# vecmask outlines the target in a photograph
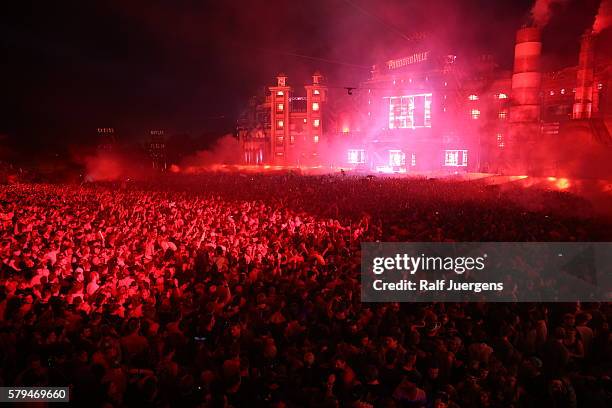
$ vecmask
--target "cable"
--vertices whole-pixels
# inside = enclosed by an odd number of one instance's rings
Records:
[[[401,31],[396,27],[385,21],[381,18],[373,14],[362,7],[356,4],[349,0],[344,0],[344,2],[348,4],[363,14],[377,21],[391,31],[403,38],[405,40],[411,42],[415,40],[415,39],[419,39],[422,34],[423,33],[419,33],[418,36],[412,38],[408,36]]]
[[[328,59],[324,58],[311,56],[287,51],[275,50],[257,47],[251,47],[252,49],[256,49],[260,51],[290,56],[312,60],[319,61],[331,64],[340,65],[349,67],[357,69],[370,70],[372,66],[368,66],[362,65],[349,63],[341,61]]]

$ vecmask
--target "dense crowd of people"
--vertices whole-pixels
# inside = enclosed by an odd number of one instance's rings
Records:
[[[588,203],[570,194],[489,186],[479,183],[363,177],[218,174],[171,178],[162,182],[70,185],[21,184],[0,186],[0,344],[0,385],[70,386],[72,402],[92,406],[184,406],[217,407],[269,406],[489,408],[502,407],[612,407],[612,336],[609,326],[612,309],[608,303],[535,304],[531,303],[361,303],[359,292],[360,242],[378,241],[610,241],[612,223],[589,216]]]

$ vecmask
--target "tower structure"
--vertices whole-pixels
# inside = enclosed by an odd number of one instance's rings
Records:
[[[277,85],[269,87],[271,103],[270,110],[271,108],[271,124],[270,131],[272,160],[273,164],[280,165],[285,164],[288,151],[289,135],[290,126],[289,125],[289,100],[291,89],[287,84],[287,76],[280,72],[277,76]]]
[[[316,71],[312,76],[312,84],[305,86],[307,103],[308,142],[306,145],[306,152],[304,152],[308,157],[306,158],[307,162],[316,163],[319,152],[319,146],[323,132],[323,106],[326,101],[327,95],[327,88],[324,84],[324,79],[320,72]]]

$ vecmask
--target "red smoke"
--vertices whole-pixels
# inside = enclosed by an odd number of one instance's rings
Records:
[[[549,21],[551,17],[552,13],[552,5],[556,3],[562,3],[568,0],[537,0],[531,10],[531,16],[535,25],[541,28],[545,26]]]
[[[241,150],[237,138],[229,134],[227,134],[216,141],[214,145],[210,149],[196,152],[194,155],[188,157],[180,164],[180,168],[190,169],[195,170],[199,168],[204,168],[213,165],[232,165],[241,163]]]
[[[122,175],[124,173],[122,165],[117,157],[109,153],[100,153],[93,156],[89,156],[84,159],[86,171],[86,179],[89,181],[111,181],[119,179]]]
[[[115,181],[128,178],[143,178],[150,174],[150,168],[146,167],[146,162],[144,157],[136,157],[132,154],[106,151],[99,151],[94,153],[74,155],[75,161],[83,165],[85,172],[85,181]]]
[[[600,6],[593,27],[593,33],[597,34],[612,25],[612,0],[601,0]]]

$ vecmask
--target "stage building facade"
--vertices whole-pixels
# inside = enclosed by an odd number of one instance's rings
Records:
[[[293,166],[307,166],[319,164],[319,147],[323,140],[324,130],[325,107],[327,100],[327,88],[321,73],[315,72],[312,76],[312,83],[304,86],[300,91],[289,84],[287,76],[281,73],[276,77],[277,84],[268,88],[266,97],[252,97],[249,107],[240,118],[237,131],[241,149],[243,164],[259,165],[263,164]]]
[[[331,165],[378,173],[475,172],[555,175],[573,167],[572,162],[588,162],[595,152],[599,160],[612,153],[611,125],[612,109],[609,93],[612,70],[612,56],[604,52],[607,39],[587,33],[583,36],[577,65],[553,71],[542,69],[542,45],[540,31],[532,26],[517,31],[512,72],[501,70],[490,56],[468,57],[417,49],[405,56],[384,61],[373,66],[369,78],[355,88],[329,87],[322,86],[322,76],[316,74],[303,96],[295,96],[284,75],[278,75],[277,85],[269,88],[265,100],[253,101],[238,127],[244,162],[248,164]],[[328,152],[323,156],[318,154],[322,142]]]

